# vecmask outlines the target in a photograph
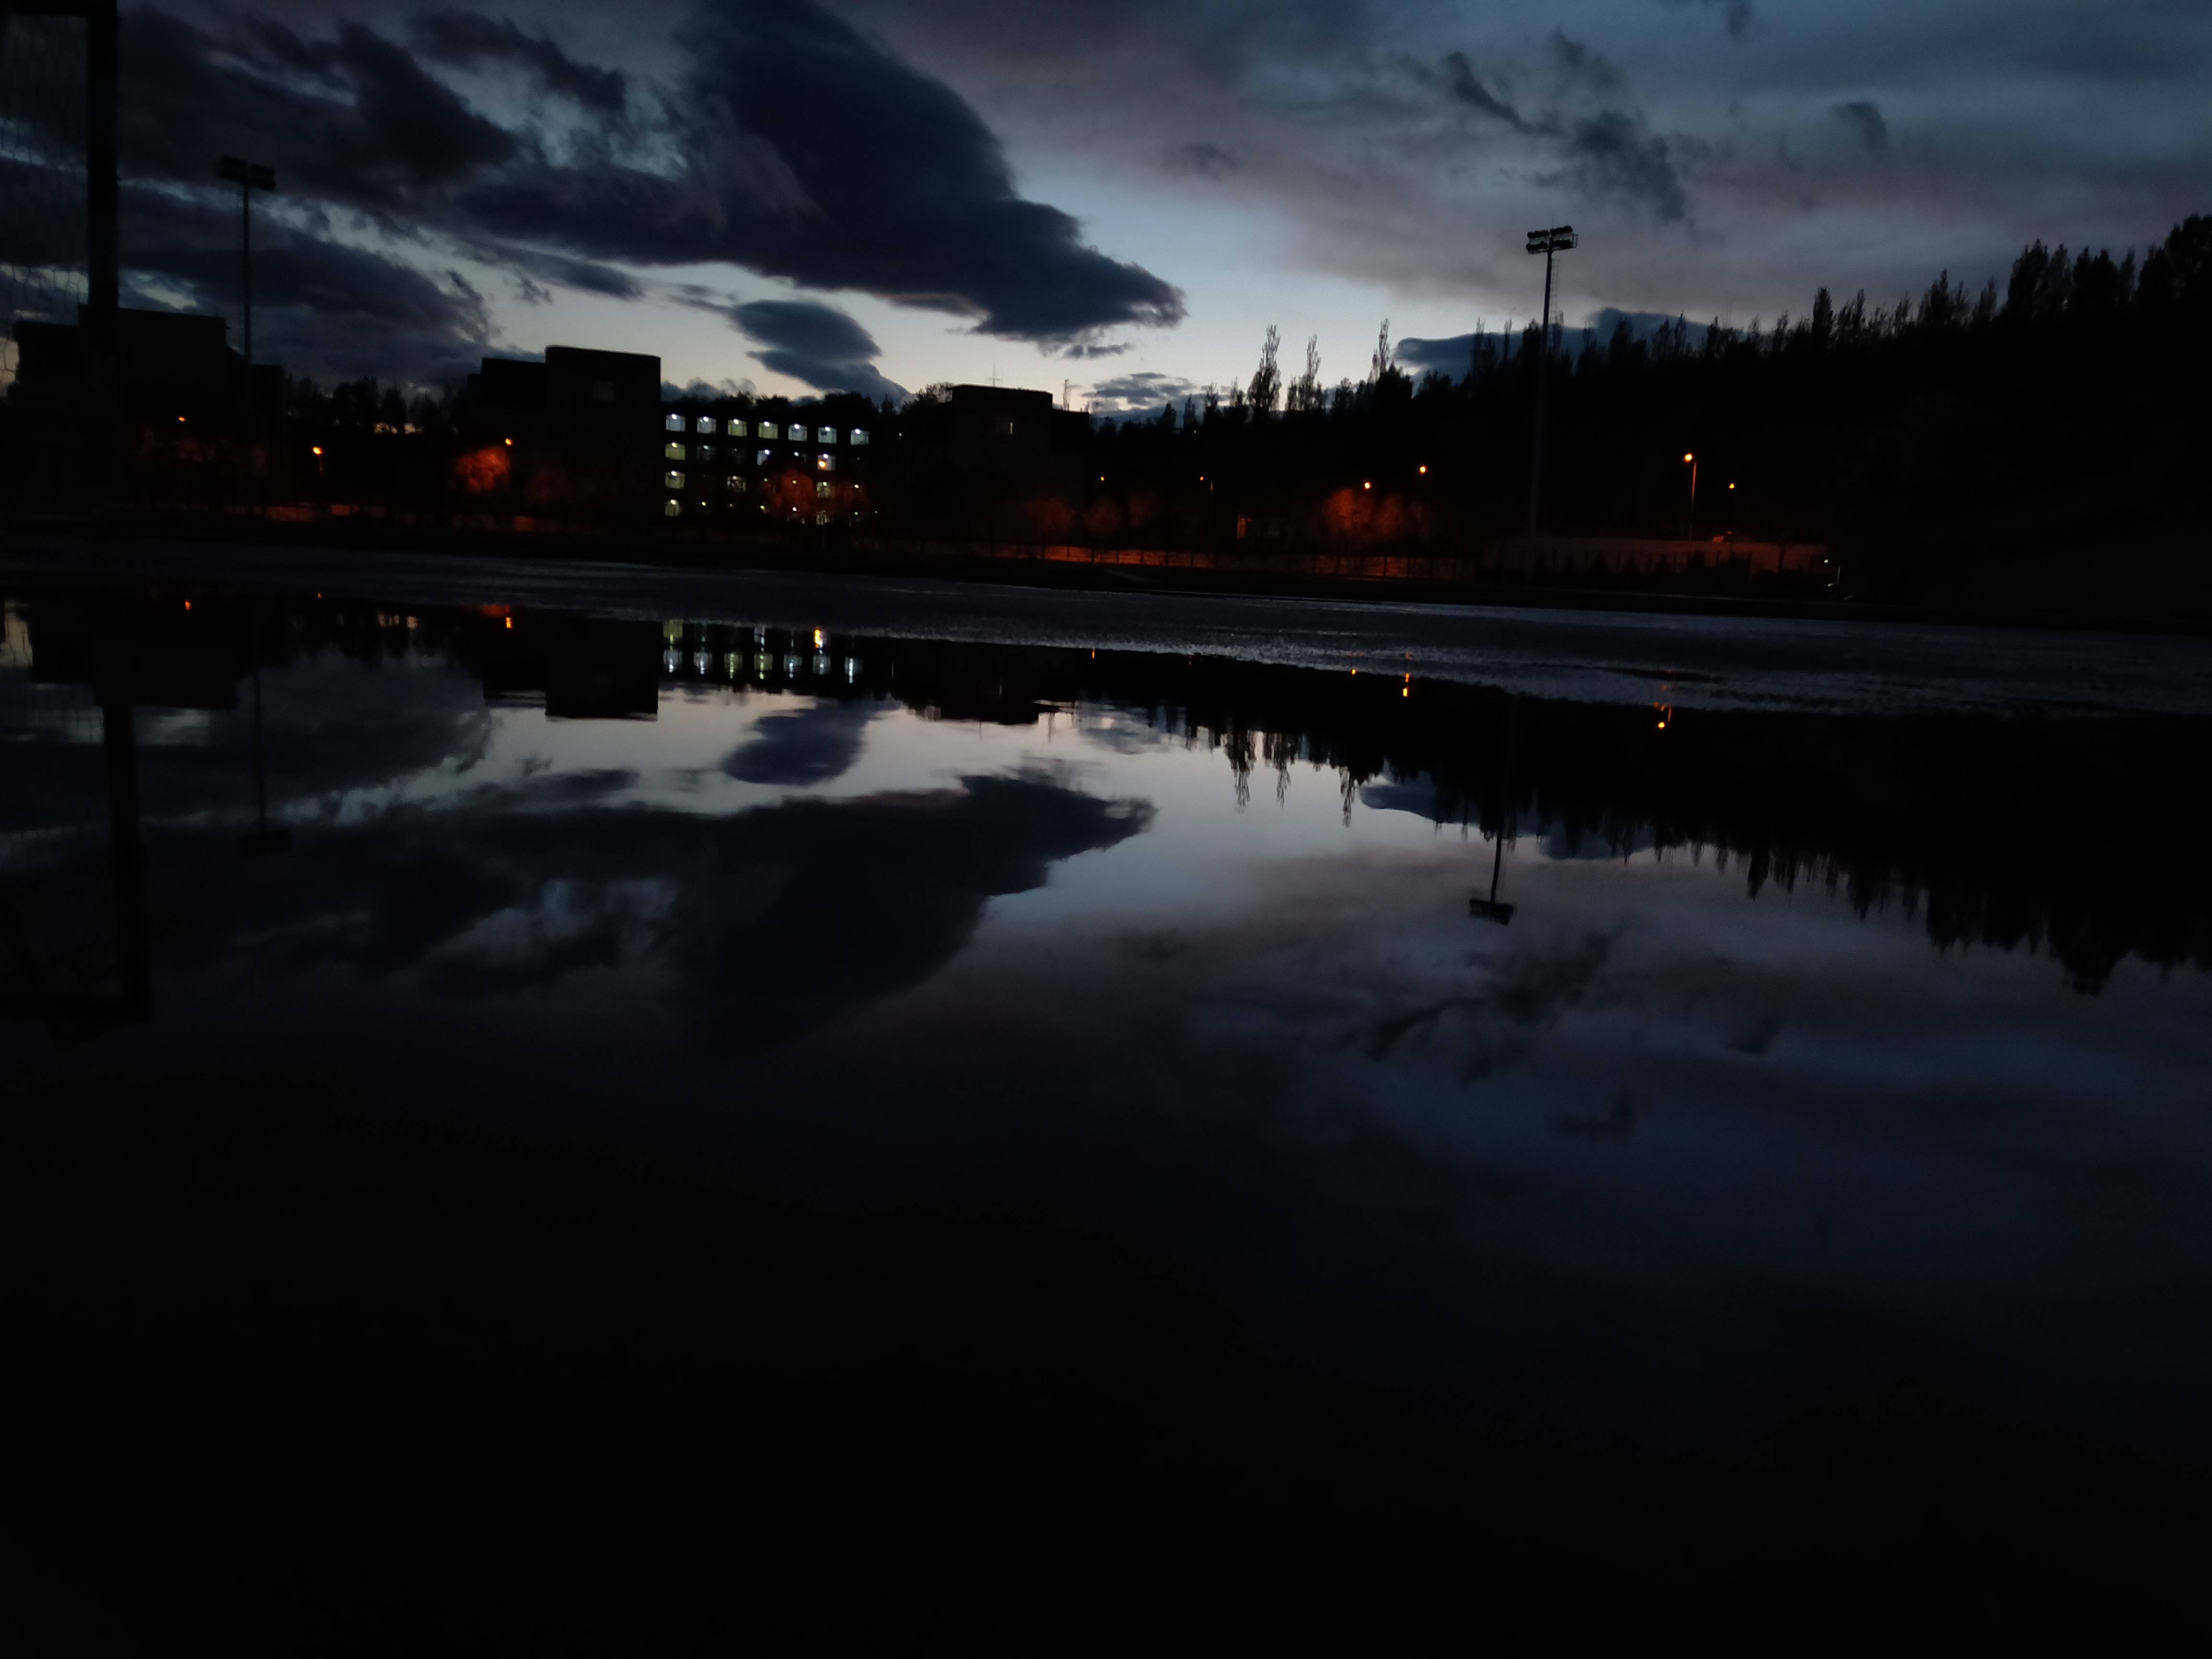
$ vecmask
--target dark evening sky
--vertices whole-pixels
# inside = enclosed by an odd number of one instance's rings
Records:
[[[1584,234],[1556,302],[1571,326],[1606,307],[1746,323],[1806,308],[1820,283],[1886,305],[1945,271],[1978,285],[2030,239],[2139,249],[2212,201],[2212,9],[2197,0],[1599,0],[1544,6],[1445,0],[667,0],[483,10],[264,3],[125,11],[126,261],[139,301],[234,310],[233,221],[210,176],[226,150],[274,163],[283,184],[262,247],[257,336],[297,372],[446,380],[489,349],[528,352],[557,343],[659,352],[668,376],[791,392],[988,377],[1125,408],[1249,374],[1263,327],[1279,323],[1290,359],[1318,334],[1325,380],[1364,374],[1377,324],[1430,341],[1531,315],[1541,272],[1520,248],[1528,226],[1571,221]]]

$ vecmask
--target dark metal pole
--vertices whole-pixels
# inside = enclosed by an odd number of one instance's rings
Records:
[[[125,1006],[136,1017],[143,1018],[151,1003],[150,968],[147,931],[143,850],[140,819],[133,708],[125,687],[112,687],[101,702],[110,810],[111,855],[118,952]]]
[[[1536,368],[1535,416],[1527,533],[1533,538],[1539,532],[1541,468],[1547,387],[1548,378],[1549,341],[1553,253],[1548,240],[1545,248],[1546,266],[1543,307],[1540,318],[1539,355]]]
[[[119,288],[119,188],[118,173],[118,17],[113,0],[98,0],[86,9],[87,98],[88,322],[91,324],[89,343],[95,353],[112,353]]]
[[[251,267],[251,224],[250,206],[252,188],[250,183],[241,180],[241,284],[243,304],[243,345],[246,390],[249,412],[252,407],[253,355]]]

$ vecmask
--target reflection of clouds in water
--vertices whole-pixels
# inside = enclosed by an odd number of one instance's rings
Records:
[[[1534,1036],[1555,1024],[1564,1012],[1583,1002],[1611,951],[1612,940],[1595,933],[1559,949],[1517,950],[1493,969],[1489,982],[1471,993],[1449,995],[1376,1021],[1365,1048],[1371,1059],[1384,1060],[1406,1038],[1426,1034],[1449,1019],[1465,1027],[1469,1044],[1461,1075],[1470,1083],[1528,1058]]]
[[[313,879],[318,908],[309,915],[240,868],[227,836],[180,842],[175,856],[191,878],[178,896],[174,939],[200,958],[242,957],[278,972],[341,965],[373,978],[416,970],[436,991],[481,998],[551,985],[583,969],[649,968],[665,975],[670,1000],[696,1029],[740,1050],[774,1046],[860,1004],[922,981],[965,945],[989,899],[1042,885],[1052,863],[1141,833],[1152,816],[1144,803],[1092,798],[1050,774],[966,777],[951,787],[833,801],[793,800],[724,817],[592,804],[632,781],[628,773],[538,775],[516,790],[481,788],[441,813],[398,812],[320,837],[293,855]]]
[[[830,782],[845,773],[860,757],[867,726],[882,710],[872,703],[842,704],[823,702],[803,708],[769,714],[757,721],[750,738],[726,757],[722,768],[732,778],[754,784],[804,787]]]
[[[1161,727],[1105,706],[1086,705],[1080,711],[1078,728],[1084,742],[1116,754],[1134,755],[1164,747],[1182,745],[1185,739],[1180,732]]]

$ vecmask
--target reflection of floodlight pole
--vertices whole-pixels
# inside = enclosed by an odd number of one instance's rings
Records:
[[[254,636],[253,696],[254,703],[253,743],[257,799],[258,830],[239,838],[241,855],[253,857],[289,850],[291,836],[289,829],[270,830],[268,821],[260,640],[261,631],[258,612]]]
[[[1694,453],[1685,453],[1681,459],[1690,469],[1688,539],[1695,540],[1695,510],[1698,476],[1698,462]]]
[[[1539,530],[1541,464],[1546,392],[1551,339],[1551,307],[1553,254],[1577,246],[1578,239],[1571,225],[1528,232],[1527,251],[1531,256],[1541,252],[1546,258],[1543,308],[1540,321],[1540,355],[1536,368],[1536,395],[1531,481],[1527,533],[1533,538]]]
[[[240,185],[241,194],[241,285],[243,322],[243,350],[246,398],[251,410],[253,359],[252,312],[250,207],[252,190],[274,191],[275,179],[273,168],[228,155],[221,159],[218,175],[224,180]]]
[[[1511,807],[1513,766],[1519,726],[1519,698],[1516,695],[1510,698],[1504,761],[1501,774],[1498,813],[1493,833],[1493,867],[1488,897],[1476,896],[1470,898],[1470,915],[1504,926],[1510,923],[1516,907],[1510,902],[1499,901],[1498,894],[1502,875],[1502,860],[1506,833],[1507,816]]]

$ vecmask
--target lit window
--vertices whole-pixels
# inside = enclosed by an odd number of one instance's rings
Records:
[[[764,448],[757,451],[755,459],[756,467],[767,467],[772,458],[772,451]]]
[[[680,415],[672,413],[665,417],[665,429],[671,432],[681,432],[684,430],[684,417]]]
[[[819,429],[819,442],[834,445],[837,442],[836,428],[831,427],[824,427]]]
[[[807,429],[804,425],[793,424],[788,427],[787,435],[790,441],[804,443],[806,440]]]
[[[749,435],[746,421],[733,418],[727,422],[727,434],[732,437],[744,437]]]
[[[831,495],[833,486],[827,479],[817,481],[817,498],[826,499]]]
[[[715,422],[711,417],[701,416],[696,421],[696,430],[701,434],[711,434],[714,431]]]
[[[734,494],[744,494],[747,488],[747,478],[742,474],[730,474],[727,479],[728,489]]]
[[[686,447],[682,444],[672,441],[665,445],[663,453],[665,459],[672,460],[683,460],[686,459]]]
[[[836,457],[828,453],[817,454],[817,467],[818,471],[828,472],[836,471]]]
[[[681,471],[670,470],[665,475],[665,487],[671,489],[679,489],[684,488],[686,480],[685,474]]]
[[[830,521],[830,514],[825,510],[817,512],[815,521],[817,526],[826,526]]]
[[[850,432],[850,443],[855,447],[866,447],[871,441],[867,430],[855,428]]]
[[[665,516],[672,519],[680,516],[682,510],[681,502],[672,498],[666,501],[665,507]]]

